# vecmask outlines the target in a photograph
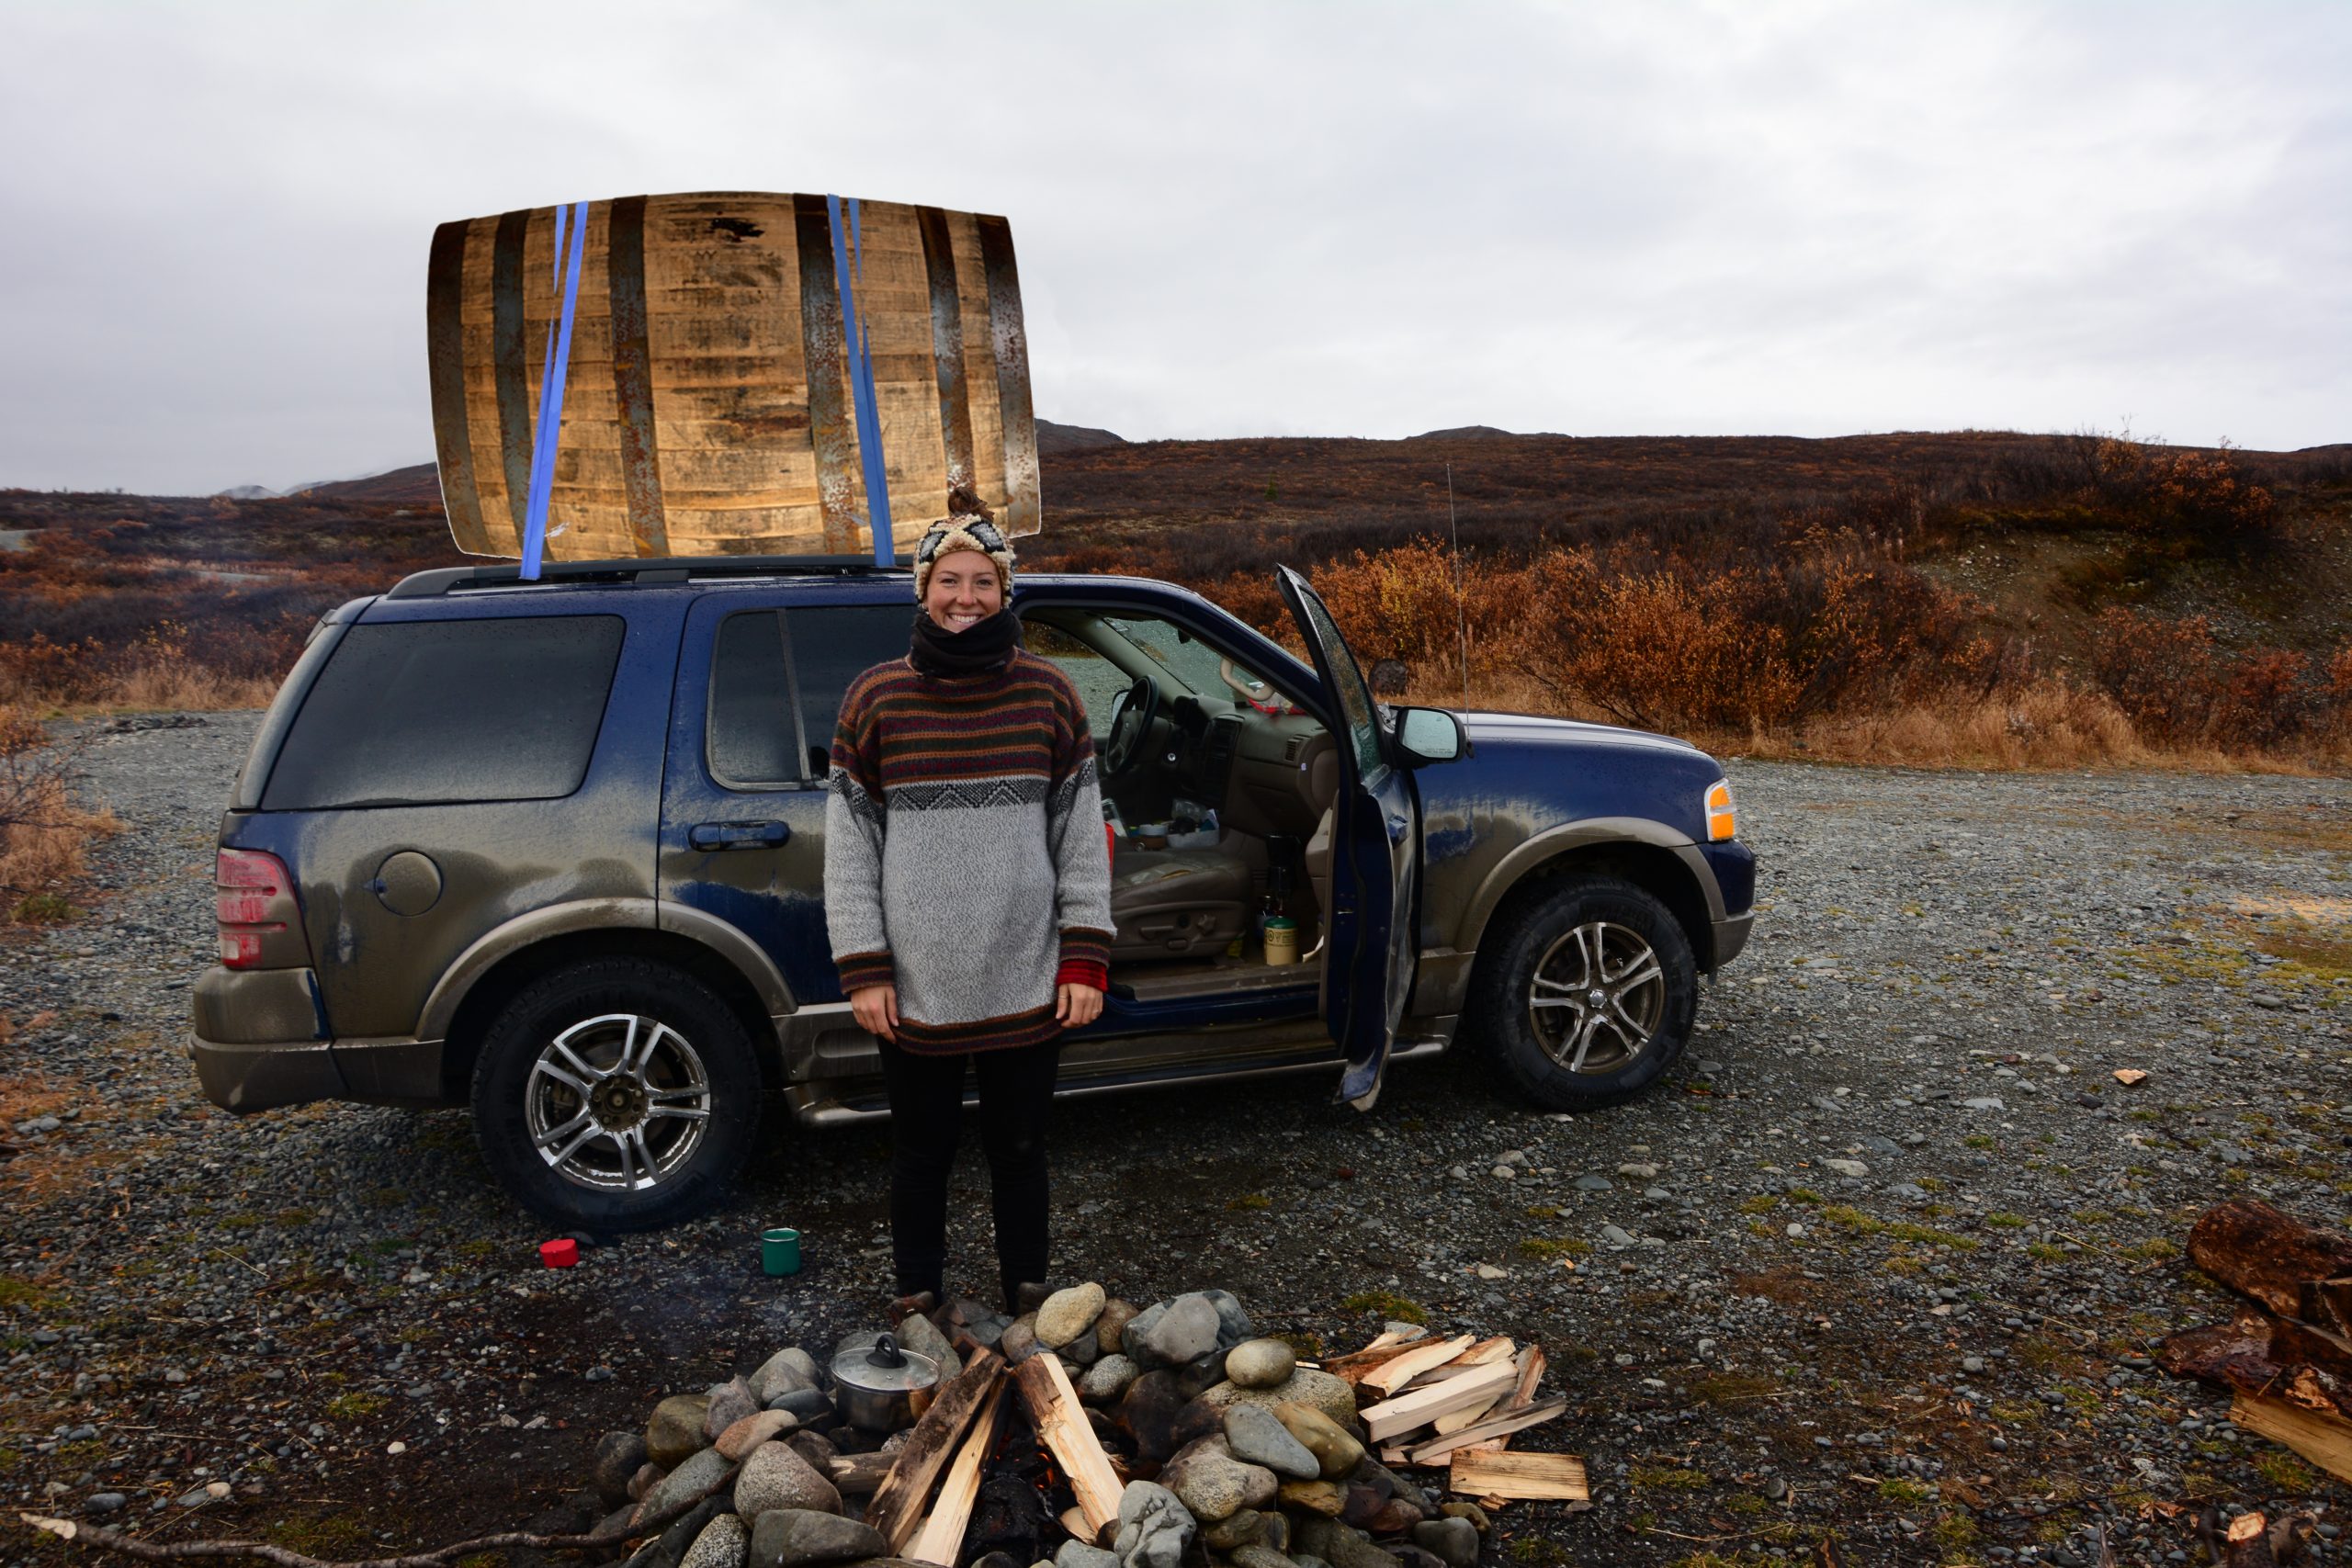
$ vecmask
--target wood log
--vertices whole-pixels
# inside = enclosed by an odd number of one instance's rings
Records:
[[[2352,1421],[2352,1360],[2328,1339],[2300,1325],[2246,1308],[2229,1324],[2188,1330],[2171,1336],[2159,1346],[2157,1359],[2168,1372],[2224,1385],[2243,1393],[2269,1398],[2346,1421]]]
[[[997,1442],[1000,1413],[1005,1383],[1001,1378],[989,1390],[942,1483],[937,1499],[904,1552],[905,1557],[945,1568],[956,1568],[987,1459]]]
[[[1496,1360],[1512,1359],[1518,1350],[1515,1342],[1508,1337],[1498,1336],[1476,1343],[1450,1364],[1460,1366],[1484,1365]]]
[[[2229,1417],[2235,1426],[2282,1444],[2340,1480],[2352,1483],[2352,1424],[2273,1399],[2240,1393],[2233,1402]]]
[[[1475,1425],[1494,1412],[1495,1404],[1473,1405],[1436,1417],[1430,1424],[1433,1431],[1440,1436],[1449,1436]]]
[[[1473,1337],[1464,1335],[1455,1338],[1417,1346],[1365,1373],[1359,1382],[1359,1386],[1371,1388],[1385,1395],[1396,1393],[1416,1376],[1450,1360],[1470,1348],[1474,1342]]]
[[[1351,1363],[1367,1359],[1385,1359],[1385,1353],[1401,1349],[1427,1338],[1427,1330],[1416,1327],[1410,1333],[1386,1329],[1357,1350],[1325,1359],[1322,1364],[1323,1370],[1333,1371]]]
[[[1535,1402],[1535,1393],[1547,1363],[1540,1344],[1532,1343],[1520,1350],[1514,1359],[1519,1377],[1510,1393],[1488,1411],[1488,1417],[1509,1415],[1531,1407]],[[1506,1432],[1480,1441],[1462,1452],[1499,1452],[1510,1449],[1510,1434]]]
[[[2230,1522],[2223,1533],[2223,1568],[2276,1568],[2276,1558],[2269,1546],[2267,1519],[2260,1510],[2253,1510],[2240,1516]]]
[[[2217,1206],[2201,1216],[2190,1233],[2189,1253],[2196,1266],[2216,1280],[2256,1300],[2275,1313],[2314,1325],[2341,1338],[2352,1337],[2352,1235],[2308,1225],[2265,1202],[2238,1199]]]
[[[1456,1453],[1451,1463],[1447,1489],[1457,1495],[1475,1496],[1488,1495],[1521,1500],[1589,1501],[1589,1492],[1584,1460],[1572,1455],[1524,1453],[1480,1454]]]
[[[963,1436],[1003,1373],[1004,1360],[993,1351],[985,1351],[942,1392],[922,1416],[866,1507],[865,1522],[882,1534],[895,1554],[907,1544],[919,1524],[934,1483],[954,1456]]]
[[[894,1463],[897,1455],[883,1453],[859,1453],[835,1456],[828,1460],[825,1466],[827,1477],[843,1495],[868,1496],[877,1489]]]
[[[1057,1357],[1043,1353],[1030,1357],[1014,1370],[1014,1382],[1041,1438],[1058,1461],[1072,1488],[1074,1499],[1090,1527],[1081,1539],[1092,1543],[1105,1522],[1117,1518],[1122,1486]]]
[[[1506,1361],[1480,1368],[1464,1376],[1404,1393],[1360,1410],[1358,1414],[1373,1441],[1380,1442],[1466,1406],[1484,1407],[1510,1388],[1515,1381],[1515,1369]]]
[[[1556,1399],[1526,1409],[1492,1416],[1453,1437],[1428,1439],[1408,1449],[1408,1462],[1417,1465],[1446,1464],[1455,1451],[1467,1449],[1488,1438],[1512,1433],[1555,1419],[1567,1409],[1567,1400]]]

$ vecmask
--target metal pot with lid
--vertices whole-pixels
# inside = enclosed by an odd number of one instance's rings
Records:
[[[838,1348],[831,1367],[837,1410],[845,1422],[865,1430],[885,1434],[910,1425],[922,1416],[934,1398],[940,1368],[931,1357],[903,1349],[891,1334],[884,1333],[873,1336],[854,1336]]]

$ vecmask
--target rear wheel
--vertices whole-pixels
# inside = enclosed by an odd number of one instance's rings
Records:
[[[1638,1095],[1658,1079],[1684,1050],[1695,1018],[1697,975],[1690,942],[1671,913],[1651,893],[1623,880],[1597,874],[1562,877],[1512,914],[1480,964],[1475,996],[1477,1021],[1498,1069],[1511,1087],[1546,1110],[1573,1110],[1613,1103]]]
[[[569,964],[525,986],[491,1022],[478,1062],[472,1095],[477,1132],[486,1160],[505,1188],[536,1213],[559,1223],[608,1230],[635,1230],[667,1224],[707,1209],[721,1197],[752,1152],[761,1109],[762,1080],[751,1041],[732,1010],[702,981],[680,970],[647,960],[606,957]]]

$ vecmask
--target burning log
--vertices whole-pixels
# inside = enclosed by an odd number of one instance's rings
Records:
[[[1084,1539],[1092,1545],[1105,1523],[1117,1519],[1123,1488],[1057,1357],[1045,1353],[1029,1358],[1014,1370],[1013,1379],[1040,1438],[1057,1461],[1071,1486],[1074,1501],[1091,1528]]]
[[[2273,1312],[2314,1325],[2352,1348],[2352,1237],[2312,1227],[2259,1201],[2241,1200],[2220,1204],[2199,1218],[2189,1237],[2192,1262],[2210,1276],[2261,1303]]]
[[[1001,1378],[991,1384],[978,1414],[942,1484],[938,1499],[903,1554],[915,1561],[936,1564],[940,1568],[956,1568],[979,1487],[983,1464],[997,1441],[1000,1406],[1005,1385]]]
[[[976,1415],[1001,1377],[1004,1362],[994,1352],[983,1351],[934,1401],[923,1414],[868,1506],[865,1521],[882,1534],[895,1554],[902,1550],[916,1530],[933,1484]]]

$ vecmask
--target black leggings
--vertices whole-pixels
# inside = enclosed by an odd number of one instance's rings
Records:
[[[943,1294],[947,1193],[959,1136],[967,1060],[977,1075],[982,1145],[989,1168],[994,1226],[1004,1298],[1010,1311],[1019,1283],[1046,1281],[1048,1259],[1048,1175],[1046,1145],[1046,1120],[1057,1073],[1059,1042],[969,1055],[929,1055],[911,1054],[887,1040],[879,1043],[893,1120],[890,1209],[897,1285],[901,1296],[926,1291]]]

